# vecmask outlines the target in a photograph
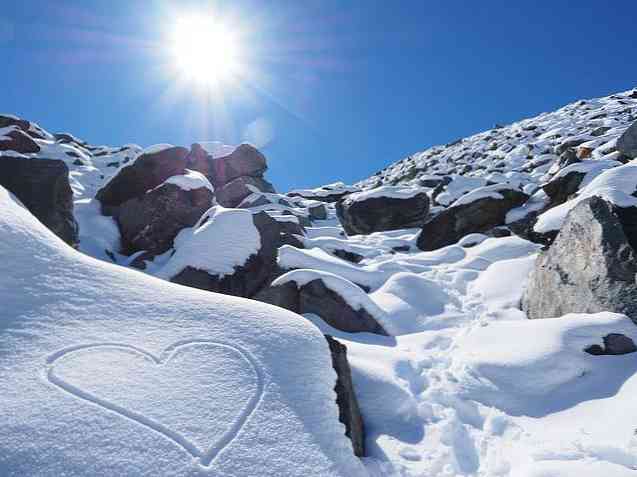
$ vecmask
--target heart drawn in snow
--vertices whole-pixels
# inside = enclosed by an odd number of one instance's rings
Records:
[[[99,343],[80,345],[58,351],[49,357],[47,377],[51,383],[78,398],[91,402],[160,433],[180,446],[206,467],[211,465],[219,454],[234,440],[260,402],[264,389],[263,373],[256,359],[248,352],[233,345],[207,340],[180,341],[165,349],[158,357],[140,348],[125,344],[111,343]]]

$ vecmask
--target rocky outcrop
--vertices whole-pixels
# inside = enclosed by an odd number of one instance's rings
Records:
[[[169,147],[159,151],[143,154],[130,164],[124,167],[103,187],[97,192],[96,198],[101,202],[104,214],[110,215],[114,214],[114,208],[133,198],[139,197],[161,184],[171,176],[183,174],[186,167],[186,158],[188,150],[182,147]]]
[[[366,192],[351,195],[336,204],[336,211],[342,226],[348,235],[369,234],[375,232],[416,227],[420,227],[425,223],[429,210],[429,200],[425,191],[421,189],[408,189],[401,187],[384,186],[380,188]]]
[[[240,177],[246,177],[261,178],[267,169],[266,158],[262,153],[252,146],[248,144],[240,144],[232,153],[227,156],[217,158],[212,161],[213,167],[212,181],[215,187],[221,187]]]
[[[247,197],[256,192],[263,192],[274,193],[275,189],[270,183],[261,177],[242,176],[234,179],[222,186],[217,185],[215,191],[218,203],[223,206],[232,208],[237,206]]]
[[[351,377],[351,371],[347,357],[347,347],[329,335],[325,335],[330,350],[332,361],[332,365],[337,375],[337,380],[334,389],[337,397],[336,402],[339,409],[339,421],[345,425],[346,429],[345,435],[351,440],[355,456],[361,457],[365,457],[365,435],[363,419],[361,415]]]
[[[30,136],[14,125],[11,130],[0,135],[0,151],[4,151],[9,150],[21,153],[36,153],[40,151],[40,147],[31,136]]]
[[[356,309],[349,304],[340,294],[326,286],[322,279],[317,278],[299,286],[295,281],[289,281],[279,284],[274,284],[257,294],[254,299],[282,307],[299,314],[311,313],[317,315],[324,321],[334,328],[351,333],[364,332],[387,335],[387,333],[380,323],[363,307]],[[361,294],[365,293],[360,289]]]
[[[523,301],[523,308],[531,319],[558,317],[568,313],[594,313],[602,311],[609,311],[626,314],[637,323],[637,285],[634,280],[637,273],[637,256],[631,244],[635,238],[627,235],[622,223],[634,224],[637,211],[630,209],[620,209],[598,197],[592,197],[581,202],[571,211],[551,247],[540,254],[529,280]]]
[[[64,162],[59,160],[39,159],[27,159],[2,156],[0,160],[0,184],[14,194],[37,219],[68,244],[74,246],[78,243],[78,226],[73,215],[73,193],[69,183],[68,168]]]
[[[617,141],[617,150],[621,152],[622,154],[631,158],[637,158],[637,122],[634,122],[623,134]]]
[[[120,206],[115,217],[120,229],[122,244],[122,252],[128,255],[138,251],[144,250],[152,255],[158,255],[170,249],[173,244],[173,240],[181,229],[193,226],[203,214],[211,207],[213,199],[213,192],[205,187],[189,190],[185,190],[177,185],[169,183],[165,183],[141,196],[128,200]]]
[[[221,276],[188,266],[179,273],[171,278],[170,281],[183,285],[224,294],[246,297],[251,297],[258,291],[271,279],[277,268],[276,260],[277,254],[277,248],[280,238],[280,229],[276,222],[263,211],[253,215],[253,222],[259,233],[261,246],[256,254],[251,255],[243,265],[235,267],[234,273]],[[218,252],[223,254],[223,249]]]
[[[499,184],[492,186],[482,187],[464,196],[449,207],[424,224],[417,240],[417,245],[421,250],[430,251],[455,243],[467,234],[474,233],[484,233],[497,226],[504,225],[506,214],[512,209],[521,205],[529,198],[527,194],[507,184]]]

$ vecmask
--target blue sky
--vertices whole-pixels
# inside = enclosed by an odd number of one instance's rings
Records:
[[[386,165],[416,151],[505,123],[554,109],[576,99],[603,95],[637,86],[637,63],[635,59],[637,2],[615,1],[607,4],[585,0],[522,2],[501,1],[343,0],[278,1],[234,0],[206,2],[136,0],[23,0],[19,2],[4,2],[0,10],[1,110],[38,122],[50,131],[68,131],[92,143],[117,145],[134,142],[145,146],[162,142],[187,145],[198,140],[220,140],[230,143],[257,137],[270,163],[269,178],[279,190],[320,185],[337,180],[352,182],[370,175]],[[210,10],[238,32],[247,67],[240,77],[211,97],[198,86],[178,78],[168,50],[172,28],[179,14]]]

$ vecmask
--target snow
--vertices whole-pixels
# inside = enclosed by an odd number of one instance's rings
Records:
[[[354,202],[363,201],[376,198],[405,199],[409,199],[414,197],[419,194],[426,192],[426,189],[418,187],[394,186],[389,186],[385,185],[377,188],[365,190],[363,191],[351,194],[346,198],[346,202]]]
[[[0,251],[3,261],[0,283],[0,330],[2,346],[0,353],[0,475],[163,475],[304,476],[367,475],[340,425],[333,387],[336,377],[326,342],[320,332],[301,316],[265,304],[183,287],[86,256],[63,244],[0,187]]]
[[[508,184],[504,183],[505,184],[496,184],[477,188],[459,198],[450,205],[450,207],[455,207],[468,204],[485,198],[502,199],[504,198],[500,192],[510,190],[516,190],[516,188]]]
[[[186,169],[184,174],[169,177],[164,183],[167,184],[172,184],[176,185],[185,191],[196,190],[194,189],[205,188],[214,193],[214,188],[206,177],[199,172]]]
[[[162,144],[157,144],[149,146],[143,149],[142,155],[143,154],[156,154],[162,151],[175,147],[174,145],[165,143],[160,143]]]
[[[244,265],[251,256],[257,253],[261,247],[260,235],[253,222],[251,211],[242,209],[227,209],[220,206],[215,206],[208,211],[192,229],[183,229],[174,241],[175,252],[165,265],[154,273],[161,278],[169,279],[177,275],[187,267],[201,270],[220,277],[233,273],[236,267]]]
[[[227,145],[221,142],[217,141],[205,141],[197,143],[201,145],[204,150],[214,158],[218,158],[227,156],[231,154],[235,150],[237,146]]]

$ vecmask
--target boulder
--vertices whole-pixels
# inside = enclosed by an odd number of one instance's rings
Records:
[[[28,131],[31,125],[29,121],[22,119],[9,115],[0,115],[0,128],[10,127],[11,126],[15,126],[24,131]]]
[[[33,138],[19,128],[13,127],[10,131],[0,134],[0,151],[4,151],[9,150],[21,153],[36,153],[40,151],[40,147]]]
[[[347,357],[347,347],[329,335],[325,335],[330,350],[332,361],[332,365],[337,375],[337,380],[334,389],[337,397],[336,401],[339,409],[339,421],[345,425],[346,429],[345,435],[351,440],[355,456],[361,457],[365,457],[365,435],[363,419],[358,404],[352,380],[350,367]]]
[[[326,275],[320,272],[300,270],[295,270],[276,280],[267,288],[255,295],[254,299],[278,306],[300,314],[312,313],[318,316],[333,328],[352,333],[361,332],[366,332],[384,335],[388,334],[381,324],[363,307],[355,308],[342,296],[331,287],[327,287],[321,275]],[[299,284],[295,281],[285,279],[288,275],[295,273],[301,274],[308,273],[315,274],[319,277]],[[351,289],[356,293],[366,296],[365,292],[350,282]],[[347,282],[344,278],[336,277],[342,282]]]
[[[327,206],[321,203],[309,206],[308,209],[309,216],[311,220],[326,220],[328,216]]]
[[[417,240],[417,245],[421,250],[428,251],[437,249],[455,243],[467,234],[474,233],[484,233],[497,226],[504,225],[506,214],[512,209],[521,205],[529,199],[528,195],[508,184],[497,184],[491,186],[481,187],[462,197],[423,225]]]
[[[369,234],[374,232],[401,229],[415,227],[421,227],[424,223],[429,212],[429,200],[427,194],[423,189],[395,186],[383,186],[378,188],[351,195],[336,204],[336,211],[342,226],[348,235]]]
[[[177,185],[169,183],[165,183],[160,186],[139,197],[128,200],[120,206],[115,217],[120,229],[122,244],[122,252],[128,255],[138,251],[144,250],[153,255],[158,255],[170,249],[173,245],[173,240],[181,229],[193,226],[199,219],[212,205],[214,195],[212,191],[205,187],[189,190],[185,190]]]
[[[212,177],[214,186],[219,187],[229,183],[234,180],[240,177],[247,176],[258,178],[262,177],[267,168],[266,158],[262,153],[252,146],[248,144],[241,144],[230,154],[226,156],[214,159],[212,162],[213,172]]]
[[[637,122],[634,122],[620,137],[617,142],[617,148],[622,154],[631,158],[637,158]]]
[[[593,355],[619,355],[631,353],[637,351],[637,347],[631,338],[619,333],[611,333],[603,337],[603,347],[597,344],[587,347],[584,351]]]
[[[78,226],[73,215],[73,193],[69,183],[69,170],[65,163],[59,160],[39,159],[29,159],[1,156],[0,161],[0,184],[14,194],[34,216],[54,233],[71,246],[75,246],[78,242]]]
[[[233,273],[220,276],[212,271],[208,272],[191,266],[185,267],[181,272],[170,278],[172,282],[187,286],[220,293],[244,297],[251,297],[258,291],[271,279],[277,268],[277,248],[280,238],[280,229],[276,222],[264,212],[260,212],[252,216],[253,223],[258,231],[260,238],[260,247],[257,253],[253,254],[241,265],[235,267]],[[217,253],[225,253],[222,249]]]
[[[187,149],[182,147],[169,147],[156,152],[144,153],[131,163],[123,168],[106,184],[97,192],[96,197],[102,204],[103,212],[109,215],[113,214],[113,208],[118,206],[131,199],[142,195],[161,184],[169,177],[185,173]]]
[[[523,308],[531,319],[558,317],[568,313],[590,313],[609,311],[625,314],[637,323],[637,287],[635,280],[637,269],[637,257],[631,244],[635,237],[630,238],[622,225],[622,215],[627,223],[633,223],[637,213],[634,209],[620,209],[598,197],[592,197],[579,203],[568,215],[565,222],[550,248],[540,254],[530,276],[523,300]]]
[[[576,193],[586,174],[585,172],[576,171],[572,171],[562,175],[557,175],[548,182],[540,186],[550,199],[550,205],[555,206],[566,202],[570,197]]]
[[[217,201],[222,206],[231,208],[236,207],[247,197],[256,192],[262,192],[275,193],[274,187],[267,181],[261,177],[243,176],[234,179],[220,188],[215,189]]]

